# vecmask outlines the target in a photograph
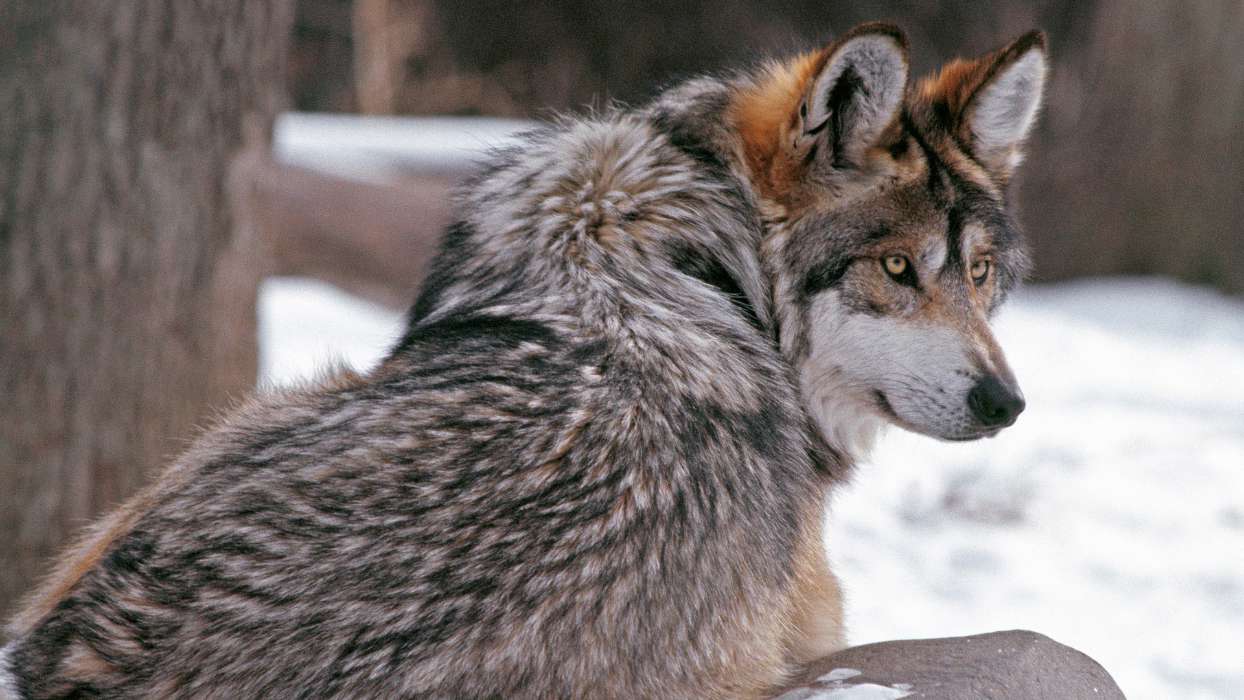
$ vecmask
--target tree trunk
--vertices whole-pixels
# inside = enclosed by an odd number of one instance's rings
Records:
[[[0,346],[0,612],[11,611],[17,596],[29,588],[67,537],[91,518],[131,494],[160,464],[182,449],[198,425],[253,386],[256,375],[255,302],[264,257],[245,213],[246,190],[228,183],[247,181],[237,168],[266,152],[273,116],[282,105],[285,56],[292,13],[289,1],[220,0],[199,2],[153,0],[113,3],[38,1],[4,3],[0,10]]]

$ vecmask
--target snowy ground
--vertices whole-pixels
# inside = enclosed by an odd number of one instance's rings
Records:
[[[1029,288],[1011,302],[998,321],[998,333],[1028,396],[1029,407],[1016,426],[991,441],[950,445],[895,430],[886,437],[851,487],[836,496],[828,542],[848,593],[852,642],[966,634],[1007,628],[1029,628],[1081,649],[1103,663],[1131,698],[1244,698],[1244,302],[1163,281],[1127,279]],[[276,278],[265,283],[260,304],[262,369],[265,380],[279,384],[309,376],[334,358],[363,368],[375,362],[400,331],[401,315],[360,301],[319,282]]]
[[[1027,394],[1029,408],[1014,428],[988,442],[951,445],[896,431],[884,441],[853,487],[836,498],[829,543],[849,591],[853,641],[971,633],[988,629],[1029,628],[1079,648],[1099,660],[1132,698],[1244,698],[1244,303],[1163,281],[1114,281],[1031,288],[1006,308],[998,323],[999,337]]]

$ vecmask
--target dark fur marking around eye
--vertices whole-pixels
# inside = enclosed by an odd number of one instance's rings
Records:
[[[885,269],[887,275],[893,280],[898,283],[915,289],[919,289],[919,281],[914,270],[914,265],[909,261],[906,265],[902,273],[895,275],[885,268],[884,261],[881,266]]]
[[[806,275],[802,289],[802,299],[806,301],[815,294],[835,286],[839,283],[850,266],[852,259],[848,258],[838,258],[828,260],[816,266]]]
[[[880,241],[891,235],[892,231],[889,227],[883,225],[872,228],[865,233],[861,240],[868,243]]]
[[[976,186],[951,172],[950,177],[956,189],[957,198],[947,211],[947,261],[944,269],[956,270],[965,263],[962,254],[963,230],[969,221],[977,222],[993,234],[995,242],[1000,245],[1006,245],[1012,242],[1017,235],[1006,214],[993,197]]]
[[[962,234],[964,226],[964,212],[962,207],[954,206],[948,213],[948,225],[946,237],[947,258],[944,269],[949,270],[956,270],[962,263]]]

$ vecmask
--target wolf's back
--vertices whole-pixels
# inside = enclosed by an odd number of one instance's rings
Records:
[[[0,648],[0,700],[15,700],[18,698],[15,679],[9,667],[10,655],[10,645],[6,645]]]
[[[781,674],[783,658],[743,653],[744,645],[779,651],[786,623],[781,595],[806,515],[820,509],[799,413],[785,370],[756,325],[767,311],[721,293],[716,279],[744,259],[732,247],[755,246],[756,222],[727,173],[686,146],[695,129],[684,126],[681,147],[649,120],[621,115],[534,135],[526,149],[503,154],[473,188],[399,345],[382,365],[364,378],[345,373],[314,388],[260,397],[202,438],[146,496],[141,509],[21,637],[12,651],[17,686],[36,698],[83,691],[126,696],[311,693],[317,695],[578,696],[610,691],[635,696],[691,694],[680,683],[718,667],[722,678]]]

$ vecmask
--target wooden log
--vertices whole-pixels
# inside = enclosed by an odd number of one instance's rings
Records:
[[[316,277],[360,296],[393,308],[404,309],[412,302],[451,215],[452,178],[445,176],[411,176],[394,183],[372,183],[346,179],[309,169],[267,161],[252,172],[258,224],[272,248],[273,274]]]
[[[968,698],[994,698],[1014,700],[1093,698],[1120,700],[1125,697],[1107,671],[1089,656],[1035,632],[1015,630],[960,637],[879,642],[846,649],[816,662],[774,700],[811,700],[837,698],[905,698],[924,700],[962,700]]]

